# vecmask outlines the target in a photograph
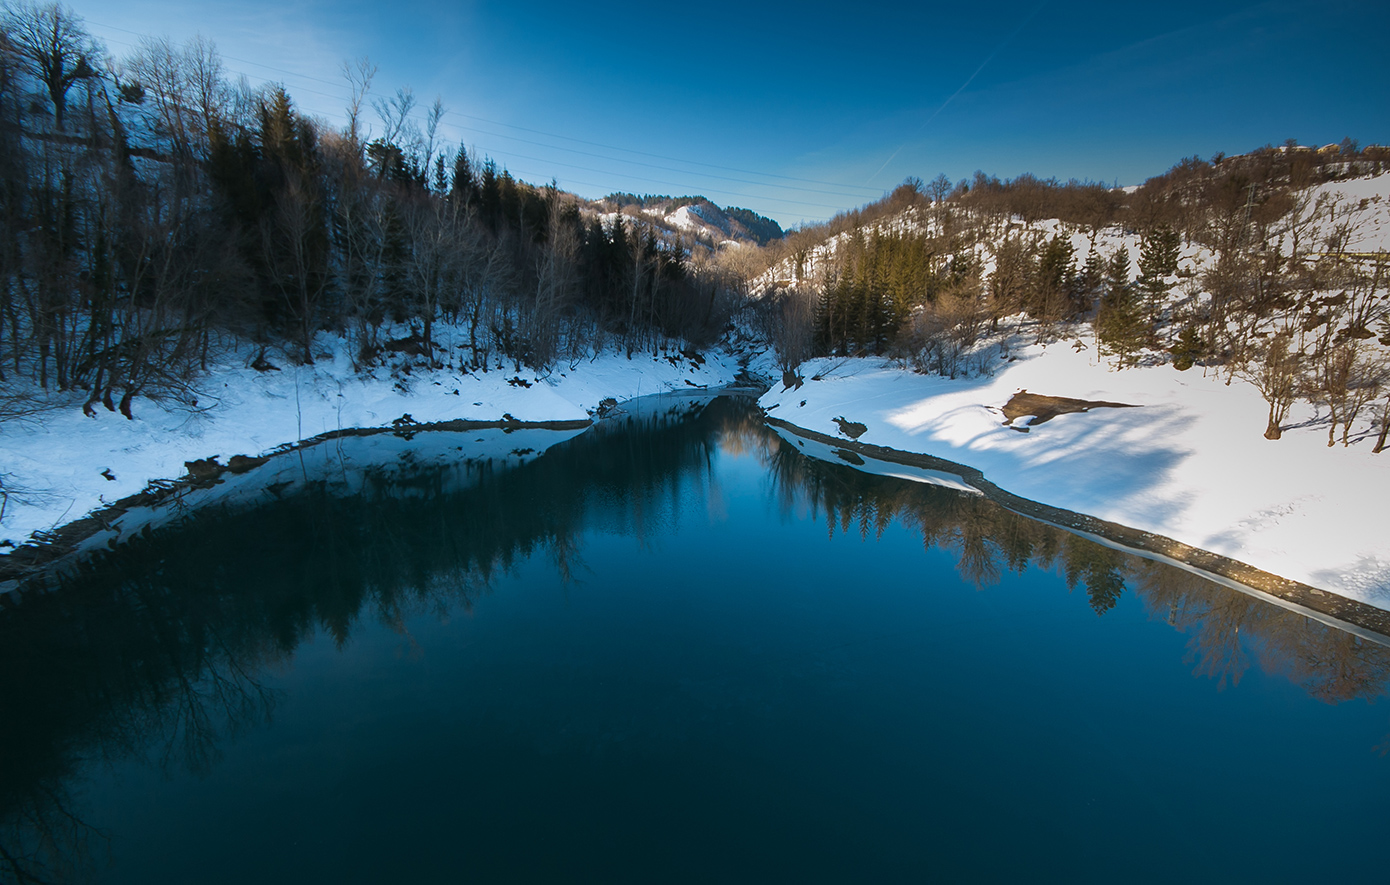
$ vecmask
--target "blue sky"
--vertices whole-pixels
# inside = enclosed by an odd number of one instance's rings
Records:
[[[117,59],[129,53],[140,34],[183,39],[200,32],[216,41],[232,74],[283,82],[302,110],[339,122],[347,93],[341,62],[366,55],[379,67],[373,94],[383,96],[410,85],[424,106],[440,95],[448,109],[443,134],[493,157],[525,181],[550,181],[589,198],[612,192],[705,194],[719,204],[748,206],[785,224],[817,220],[875,198],[909,177],[1036,174],[1136,184],[1192,154],[1236,153],[1290,138],[1316,145],[1351,137],[1363,143],[1390,143],[1390,80],[1385,71],[1390,4],[1366,2],[1167,2],[1160,4],[997,2],[989,4],[758,3],[524,3],[299,0],[189,3],[172,0],[75,0],[70,4]]]

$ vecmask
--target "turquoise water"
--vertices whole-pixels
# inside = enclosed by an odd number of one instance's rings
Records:
[[[0,877],[109,882],[1176,880],[1322,881],[1380,874],[1390,781],[1390,708],[1373,702],[1390,682],[1390,650],[1164,566],[1130,558],[959,494],[807,460],[764,428],[747,399],[651,408],[556,445],[538,457],[469,461],[467,435],[422,434],[385,455],[367,439],[333,452],[342,474],[206,507],[131,541],[0,617]]]

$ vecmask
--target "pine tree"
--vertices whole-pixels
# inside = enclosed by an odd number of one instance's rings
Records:
[[[1130,259],[1127,249],[1121,246],[1106,265],[1105,293],[1101,298],[1095,325],[1097,339],[1102,352],[1117,358],[1122,367],[1135,365],[1138,354],[1147,341],[1147,328],[1129,276]]]
[[[1203,355],[1204,344],[1195,325],[1189,323],[1183,326],[1176,341],[1169,350],[1174,359],[1173,367],[1179,371],[1184,371],[1192,367],[1197,359]]]
[[[1103,292],[1106,272],[1106,262],[1095,249],[1091,248],[1088,252],[1084,265],[1078,276],[1076,285],[1078,296],[1084,300],[1087,310],[1092,306],[1097,296]]]
[[[490,157],[484,162],[479,184],[478,200],[480,217],[493,233],[497,233],[502,219],[500,186],[497,165]]]
[[[1161,311],[1169,290],[1166,277],[1176,273],[1179,253],[1180,241],[1177,233],[1166,222],[1154,228],[1142,243],[1139,263],[1140,275],[1137,282],[1141,303],[1148,320],[1151,334],[1156,329]]]
[[[461,146],[455,158],[450,193],[450,200],[463,209],[467,209],[476,200],[478,193],[478,185],[475,179],[471,163],[466,149]]]
[[[1030,315],[1039,321],[1039,339],[1052,324],[1068,317],[1072,312],[1071,297],[1075,283],[1074,249],[1067,237],[1057,234],[1046,243],[1039,254],[1027,310]]]

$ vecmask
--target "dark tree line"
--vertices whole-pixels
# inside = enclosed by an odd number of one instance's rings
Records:
[[[282,349],[294,360],[311,363],[319,356],[314,337],[323,330],[349,335],[359,364],[369,364],[387,349],[437,365],[484,371],[505,361],[542,370],[606,345],[651,350],[682,342],[706,344],[726,327],[737,285],[688,261],[682,247],[622,218],[604,225],[568,193],[519,181],[497,163],[442,144],[437,129],[445,110],[437,101],[420,125],[410,90],[371,102],[382,124],[370,140],[362,119],[374,70],[365,63],[346,68],[353,95],[344,132],[303,115],[284,88],[230,83],[212,43],[145,40],[129,58],[113,61],[65,6],[20,4],[5,7],[0,39],[0,382],[87,392],[88,411],[100,404],[130,414],[131,400],[142,393],[177,393],[227,345],[248,341]],[[465,341],[446,350],[434,333],[441,320],[458,326]]]

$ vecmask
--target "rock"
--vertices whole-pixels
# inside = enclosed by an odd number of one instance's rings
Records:
[[[185,466],[191,476],[197,480],[213,479],[219,476],[224,468],[218,462],[217,455],[210,458],[185,462]]]
[[[269,459],[265,457],[253,457],[238,454],[231,457],[227,466],[228,470],[235,474],[241,474],[246,472],[267,462]]]

